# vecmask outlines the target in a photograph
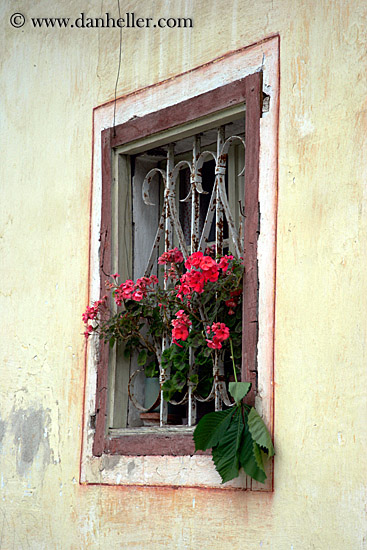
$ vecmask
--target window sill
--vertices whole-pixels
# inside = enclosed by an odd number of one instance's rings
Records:
[[[167,427],[162,428],[158,427],[148,427],[121,429],[110,429],[109,434],[105,441],[105,445],[104,452],[111,454],[122,454],[126,456],[162,456],[166,455],[179,456],[192,456],[195,451],[193,436],[194,427],[178,426]]]

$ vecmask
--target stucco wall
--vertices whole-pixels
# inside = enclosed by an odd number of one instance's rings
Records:
[[[84,373],[84,346],[80,314],[87,303],[89,214],[93,107],[113,98],[118,62],[119,36],[117,29],[33,29],[29,17],[78,17],[81,11],[92,17],[108,11],[117,17],[117,4],[111,1],[91,2],[4,2],[0,8],[2,24],[1,133],[2,150],[0,226],[1,278],[0,463],[0,549],[164,548],[191,549],[360,549],[367,548],[366,509],[366,354],[367,300],[365,268],[367,264],[366,129],[366,9],[364,0],[304,2],[289,0],[220,2],[215,0],[121,2],[122,13],[134,12],[145,17],[192,16],[193,29],[127,29],[123,31],[122,66],[118,96],[163,80],[231,51],[279,32],[281,69],[275,361],[275,491],[271,494],[195,489],[117,488],[79,485],[79,473]],[[22,12],[28,20],[23,28],[12,28],[8,20],[14,12]]]

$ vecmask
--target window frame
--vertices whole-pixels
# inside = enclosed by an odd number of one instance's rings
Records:
[[[101,143],[102,131],[111,127],[114,120],[119,124],[138,119],[156,111],[157,105],[164,108],[197,96],[262,70],[264,91],[269,98],[269,107],[265,108],[260,123],[260,159],[259,200],[261,212],[261,231],[258,240],[259,314],[259,333],[257,353],[258,363],[258,392],[255,399],[256,407],[269,428],[270,433],[274,434],[274,371],[277,365],[274,350],[275,332],[277,223],[278,193],[278,136],[280,89],[280,35],[273,35],[257,42],[227,53],[198,66],[142,88],[127,90],[116,101],[112,99],[93,108],[92,158],[90,188],[90,239],[87,302],[98,300],[101,279],[99,271],[102,183]],[[241,472],[238,478],[223,485],[214,467],[210,456],[193,455],[183,456],[132,456],[102,453],[101,457],[93,454],[97,404],[96,400],[97,368],[99,355],[98,340],[90,339],[84,351],[84,390],[80,462],[80,483],[88,485],[143,486],[199,487],[226,490],[236,489],[266,492],[273,490],[273,461],[268,464],[268,479],[264,485],[250,479]]]
[[[248,76],[190,99],[102,131],[101,141],[102,153],[102,199],[100,241],[100,298],[105,294],[104,282],[106,275],[112,272],[112,201],[111,197],[112,171],[112,153],[115,148],[207,116],[233,106],[245,103],[246,107],[245,126],[245,189],[244,206],[245,212],[243,249],[244,253],[245,273],[243,294],[242,379],[252,383],[252,389],[246,400],[252,406],[255,402],[257,370],[257,330],[258,294],[257,241],[259,229],[259,201],[258,197],[259,177],[260,121],[262,111],[262,70]],[[107,420],[109,344],[101,341],[97,371],[95,434],[93,446],[93,455],[101,457],[102,453],[132,455],[191,455],[195,452],[192,434],[175,432],[161,428],[161,433],[153,433],[149,436],[136,434],[113,437],[108,433]]]

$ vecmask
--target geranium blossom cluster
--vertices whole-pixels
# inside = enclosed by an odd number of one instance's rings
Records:
[[[242,289],[238,289],[230,292],[230,299],[226,301],[225,300],[225,304],[229,309],[228,314],[231,315],[235,314],[234,309],[238,304],[238,300],[242,293]]]
[[[230,330],[225,324],[220,322],[216,322],[206,328],[207,335],[212,337],[210,339],[206,339],[207,344],[209,348],[216,349],[222,349],[222,342],[229,338],[230,334]]]
[[[172,339],[173,343],[181,345],[176,341],[180,339],[184,341],[188,338],[189,332],[189,328],[192,324],[187,314],[181,308],[176,314],[176,318],[171,321],[172,326],[174,327],[172,330]]]
[[[182,263],[184,258],[183,257],[182,252],[176,247],[173,249],[169,250],[165,252],[160,256],[158,260],[158,264],[163,265],[175,263],[177,264]]]
[[[123,300],[129,300],[140,301],[147,296],[148,290],[150,290],[154,285],[158,284],[158,278],[153,274],[150,278],[145,277],[139,278],[135,284],[132,280],[128,279],[123,283],[116,287],[114,287],[114,299],[117,305],[121,307]]]
[[[90,320],[94,321],[97,317],[100,310],[106,303],[107,297],[106,294],[103,298],[95,302],[91,306],[87,306],[86,311],[82,315],[82,319],[86,326],[86,329],[84,333],[85,338],[88,338],[90,334],[93,330],[93,325],[87,323]]]
[[[214,319],[210,317],[211,313],[205,313],[206,307],[201,306],[203,292],[208,291],[212,297],[208,303],[209,308],[215,299],[225,307],[224,314],[233,315],[242,293],[242,272],[233,255],[226,255],[216,260],[212,255],[213,249],[207,249],[205,254],[196,251],[188,257],[183,266],[184,258],[180,250],[176,247],[163,253],[158,260],[158,264],[166,266],[165,275],[173,281],[167,288],[160,288],[158,278],[154,275],[139,278],[135,283],[131,278],[119,284],[118,280],[120,275],[116,272],[106,284],[107,290],[111,292],[116,305],[124,307],[124,312],[118,316],[118,329],[113,329],[113,315],[110,321],[96,320],[102,305],[106,305],[107,295],[88,307],[82,317],[86,327],[85,333],[86,339],[94,330],[101,333],[116,334],[115,338],[122,338],[122,331],[125,330],[123,339],[131,337],[133,326],[135,331],[140,331],[142,321],[146,320],[150,331],[154,324],[155,335],[160,334],[164,336],[171,331],[172,343],[179,345],[189,338],[190,331],[200,331],[209,348],[220,350],[230,334],[229,329],[223,322],[213,322],[218,314],[217,307]],[[141,303],[137,310],[138,304],[133,302]],[[96,322],[89,324],[90,320]],[[143,334],[140,339],[144,341]]]
[[[196,252],[189,256],[185,263],[186,272],[180,279],[180,284],[175,288],[178,290],[177,297],[182,300],[184,295],[190,300],[193,291],[202,294],[207,282],[216,283],[219,277],[220,271],[221,269],[223,273],[227,272],[229,265],[229,260],[233,260],[233,256],[223,256],[218,263],[210,256],[205,255],[201,252]]]
[[[169,270],[165,271],[164,276],[165,280],[171,279],[172,281],[176,281],[179,277],[179,271],[178,267],[184,260],[182,252],[176,247],[172,249],[165,252],[159,257],[158,262],[159,265],[165,265],[170,266]]]
[[[158,260],[161,272],[159,278],[154,275],[139,278],[135,281],[131,279],[123,280],[118,273],[112,274],[104,284],[108,295],[88,306],[82,317],[85,324],[84,334],[86,338],[95,333],[111,347],[122,344],[125,357],[135,357],[140,367],[144,367],[146,376],[156,376],[164,371],[167,375],[161,385],[163,399],[168,402],[176,402],[190,386],[202,396],[210,396],[213,385],[213,370],[219,356],[226,375],[231,361],[234,369],[238,369],[241,359],[241,337],[242,318],[240,308],[242,301],[244,267],[242,258],[238,259],[230,255],[216,256],[216,249],[210,246],[203,252],[195,252],[185,258],[177,247],[163,253]]]

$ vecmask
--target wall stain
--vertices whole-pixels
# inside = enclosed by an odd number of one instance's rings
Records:
[[[135,463],[136,462],[132,461],[128,463],[127,467],[128,475],[130,475],[135,468]]]
[[[53,453],[49,443],[49,426],[51,422],[49,410],[37,409],[31,407],[27,409],[21,409],[14,411],[11,416],[12,428],[14,435],[14,444],[16,448],[16,465],[18,474],[24,476],[27,474],[34,460],[39,453],[40,447],[43,448],[43,469],[50,463],[53,457]]]
[[[102,460],[102,470],[106,469],[107,470],[113,470],[118,464],[120,460],[120,456],[115,456],[103,455]]]

